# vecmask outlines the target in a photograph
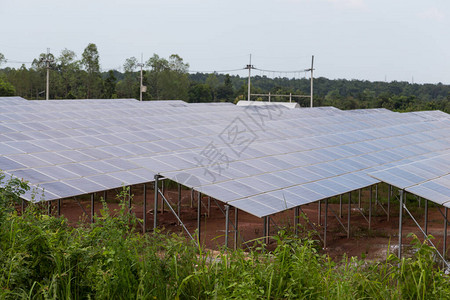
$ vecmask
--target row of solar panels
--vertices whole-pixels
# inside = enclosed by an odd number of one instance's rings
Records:
[[[290,110],[280,107],[239,107],[223,104],[189,104],[179,101],[142,102],[126,100],[114,101],[48,101],[22,101],[15,99],[15,111],[0,109],[0,168],[11,174],[30,181],[38,190],[25,196],[28,200],[57,199],[129,185],[152,181],[154,174],[159,173],[257,216],[265,216],[296,206],[364,187],[379,182],[367,173],[432,157],[448,151],[450,142],[450,120],[447,114],[436,112],[400,114],[383,109],[344,111],[331,108],[298,109]],[[0,99],[0,107],[8,107],[10,101]]]

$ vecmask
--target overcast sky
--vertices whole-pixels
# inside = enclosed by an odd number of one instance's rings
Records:
[[[56,56],[65,48],[75,51],[79,57],[88,43],[95,43],[99,48],[102,70],[119,69],[127,57],[144,55],[144,61],[155,53],[165,58],[174,53],[179,54],[190,66],[190,70],[202,71],[236,69],[244,67],[252,53],[252,64],[260,69],[279,70],[303,70],[311,65],[311,55],[315,56],[315,75],[330,78],[360,79],[374,81],[395,80],[422,83],[450,83],[450,0],[440,0],[254,0],[129,0],[125,1],[105,0],[0,0],[0,51],[9,60],[30,62],[49,47]],[[255,70],[253,74],[273,76]],[[231,73],[245,76],[246,71]],[[16,63],[8,63],[12,67],[21,67]],[[301,73],[295,76],[305,76]]]

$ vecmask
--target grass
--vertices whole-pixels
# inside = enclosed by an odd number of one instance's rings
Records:
[[[122,194],[119,211],[111,212],[105,202],[96,223],[74,228],[68,226],[66,219],[45,216],[45,208],[30,204],[22,217],[10,207],[26,187],[20,182],[9,182],[0,191],[1,206],[0,213],[0,299],[234,299],[238,298],[257,299],[443,299],[450,298],[450,278],[439,268],[434,256],[434,249],[414,238],[412,246],[415,250],[413,256],[399,260],[394,254],[388,253],[385,261],[369,262],[344,256],[341,261],[335,262],[321,253],[317,242],[309,238],[297,238],[282,229],[275,238],[277,245],[273,252],[263,251],[264,244],[257,243],[250,251],[224,249],[218,252],[211,252],[200,247],[180,236],[157,233],[142,235],[135,231],[137,219],[128,212],[128,199]]]

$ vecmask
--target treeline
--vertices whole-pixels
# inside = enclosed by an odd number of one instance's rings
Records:
[[[135,57],[127,58],[123,64],[123,71],[113,70],[101,72],[100,57],[96,44],[89,44],[79,58],[74,51],[63,49],[59,55],[41,53],[28,69],[24,64],[18,69],[7,67],[0,70],[0,96],[16,95],[29,99],[45,99],[45,90],[47,65],[50,69],[50,99],[117,98],[139,98],[140,90],[140,70],[141,66]],[[430,110],[438,109],[450,113],[450,85],[439,84],[411,84],[407,82],[375,82],[342,79],[334,80],[321,77],[314,79],[314,106],[333,106],[343,109],[370,108],[381,107],[397,111]],[[147,91],[143,93],[143,100],[179,99],[190,102],[226,101],[231,102],[247,98],[247,78],[238,75],[210,74],[201,73],[189,74],[189,64],[175,53],[166,59],[155,54],[142,64],[143,72],[143,85],[147,87]],[[301,79],[285,78],[272,78],[256,75],[251,78],[251,92],[257,94],[310,95],[310,80],[306,78]],[[291,98],[304,107],[309,106],[309,98]],[[271,101],[288,101],[288,97],[271,97]],[[6,59],[0,52],[0,68]],[[267,100],[266,96],[252,98],[252,100]]]

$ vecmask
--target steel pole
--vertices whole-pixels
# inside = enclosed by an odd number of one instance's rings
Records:
[[[225,246],[227,249],[228,245],[229,227],[229,205],[225,205]]]
[[[350,224],[351,208],[351,192],[349,192],[348,207],[348,216],[347,233],[347,238],[350,238]]]
[[[399,220],[399,234],[398,253],[398,258],[401,259],[402,238],[402,234],[403,210],[403,196],[404,190],[400,190],[400,201]]]
[[[341,219],[342,217],[342,195],[343,194],[339,195],[339,215]]]
[[[444,229],[443,246],[443,256],[445,260],[446,254],[447,236],[448,214],[448,209],[449,208],[445,207],[445,212]]]
[[[426,235],[428,235],[428,200],[426,199],[424,199],[425,203],[424,220],[424,230]]]
[[[147,194],[146,183],[144,183],[143,188],[143,233],[146,233],[147,223],[147,216],[147,200],[146,202]]]
[[[59,199],[57,201],[57,212],[58,218],[61,214],[61,201],[63,200]]]
[[[319,199],[318,204],[318,225],[321,225],[321,202]]]
[[[181,218],[181,186],[178,182],[178,195],[177,208],[177,212],[178,218],[182,219]]]
[[[368,226],[370,231],[371,228],[371,224],[372,210],[372,185],[370,188],[369,206],[369,216],[368,220],[369,226]]]
[[[234,230],[235,228],[234,235],[234,250],[238,249],[237,248],[238,240],[238,210],[235,206],[234,212],[235,210],[235,221],[234,228],[235,226]]]
[[[95,214],[94,209],[94,193],[91,193],[91,223],[94,223],[94,212]]]
[[[324,249],[328,248],[327,247],[327,223],[328,207],[328,199],[325,199],[325,210],[324,227]]]
[[[155,231],[157,227],[157,223],[158,205],[158,188],[159,190],[158,183],[159,175],[155,175],[154,178],[154,190],[155,194],[154,199],[154,229]]]
[[[298,235],[298,231],[299,217],[299,207],[295,207],[294,210],[294,231],[295,235]]]
[[[392,187],[390,184],[388,187],[388,196],[387,211],[388,212],[387,215],[387,221],[391,220],[390,219],[390,207],[391,193]]]
[[[198,201],[197,206],[198,204],[197,211],[197,221],[198,239],[200,245],[201,229],[201,198],[202,196],[200,192],[198,192]]]

